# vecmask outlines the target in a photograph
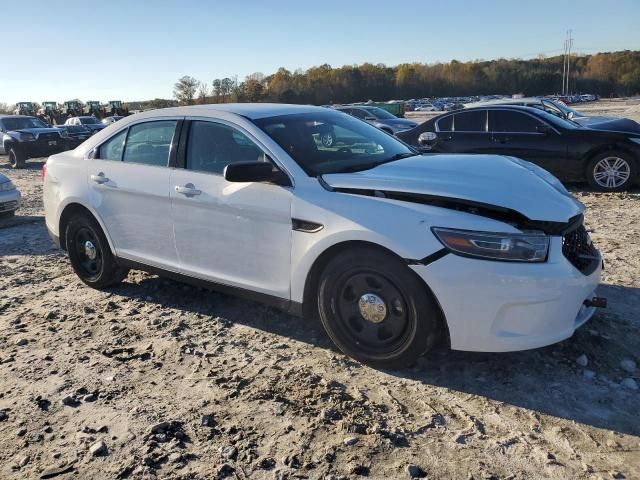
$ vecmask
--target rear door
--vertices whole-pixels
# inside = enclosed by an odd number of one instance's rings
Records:
[[[489,153],[492,145],[491,136],[487,129],[487,110],[472,110],[457,112],[453,115],[453,121],[452,132],[450,133],[451,139],[449,143],[451,147],[452,151],[463,153]]]
[[[269,183],[251,182],[233,183],[226,181],[223,175],[224,169],[230,163],[246,161],[271,161],[265,148],[247,132],[226,121],[195,118],[189,122],[182,135],[180,154],[180,164],[185,167],[172,170],[171,181],[172,216],[176,242],[182,273],[227,285],[247,289],[288,300],[290,296],[290,263],[292,234],[291,213],[292,188]]]
[[[510,155],[530,161],[555,174],[562,174],[566,169],[566,161],[567,147],[565,137],[557,130],[545,122],[531,114],[522,111],[497,109],[489,111],[489,127],[493,144],[492,151],[497,154]]]
[[[91,191],[92,206],[101,218],[118,256],[151,265],[169,269],[177,269],[178,263],[171,220],[170,177],[169,159],[177,147],[177,132],[182,122],[179,117],[140,122],[122,130],[98,147],[88,161],[88,181]]]

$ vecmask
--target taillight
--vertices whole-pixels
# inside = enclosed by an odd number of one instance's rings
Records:
[[[46,169],[47,165],[45,162],[42,167],[41,173],[41,177],[42,181],[44,181],[46,174]]]

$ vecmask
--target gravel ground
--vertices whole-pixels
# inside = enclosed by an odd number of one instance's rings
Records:
[[[375,371],[337,353],[318,323],[292,317],[256,304],[134,271],[122,285],[100,293],[83,285],[72,272],[66,257],[48,238],[42,219],[40,161],[30,161],[27,170],[11,171],[0,156],[0,171],[10,176],[23,192],[24,203],[15,220],[0,222],[0,478],[203,478],[376,478],[570,478],[640,478],[640,394],[637,390],[640,318],[640,190],[617,194],[599,194],[575,187],[575,195],[588,206],[586,222],[607,263],[600,292],[611,303],[568,341],[539,350],[505,354],[477,354],[436,350],[421,359],[413,370]]]

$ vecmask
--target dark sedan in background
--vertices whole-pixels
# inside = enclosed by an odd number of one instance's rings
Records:
[[[564,119],[537,108],[504,105],[465,109],[435,117],[410,130],[396,133],[397,137],[423,151],[442,153],[464,153],[499,154],[512,156],[527,160],[542,167],[564,181],[588,181],[594,188],[604,191],[617,191],[627,189],[638,180],[638,166],[640,162],[640,134],[596,129],[583,126],[569,119]]]
[[[417,126],[417,122],[403,118],[399,118],[381,108],[377,107],[362,105],[347,105],[335,107],[335,109],[359,118],[388,133],[393,134],[405,130],[413,128]]]
[[[74,149],[83,142],[90,137],[95,133],[84,125],[63,125],[63,126],[56,127],[63,131],[63,135],[67,145],[67,149]]]

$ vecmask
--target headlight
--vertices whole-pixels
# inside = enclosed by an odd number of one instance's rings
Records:
[[[640,144],[640,138],[633,137],[629,137],[629,140],[637,144]]]
[[[13,181],[9,181],[1,183],[0,184],[0,192],[15,190],[16,187],[15,186],[12,182]]]
[[[20,138],[19,136],[20,141],[27,141],[27,142],[31,141],[35,141],[35,139],[36,139],[34,135],[30,133],[20,133]]]
[[[541,233],[521,234],[497,233],[447,229],[434,227],[432,231],[445,247],[458,255],[497,260],[527,262],[544,262],[547,258],[549,243],[549,237]]]

